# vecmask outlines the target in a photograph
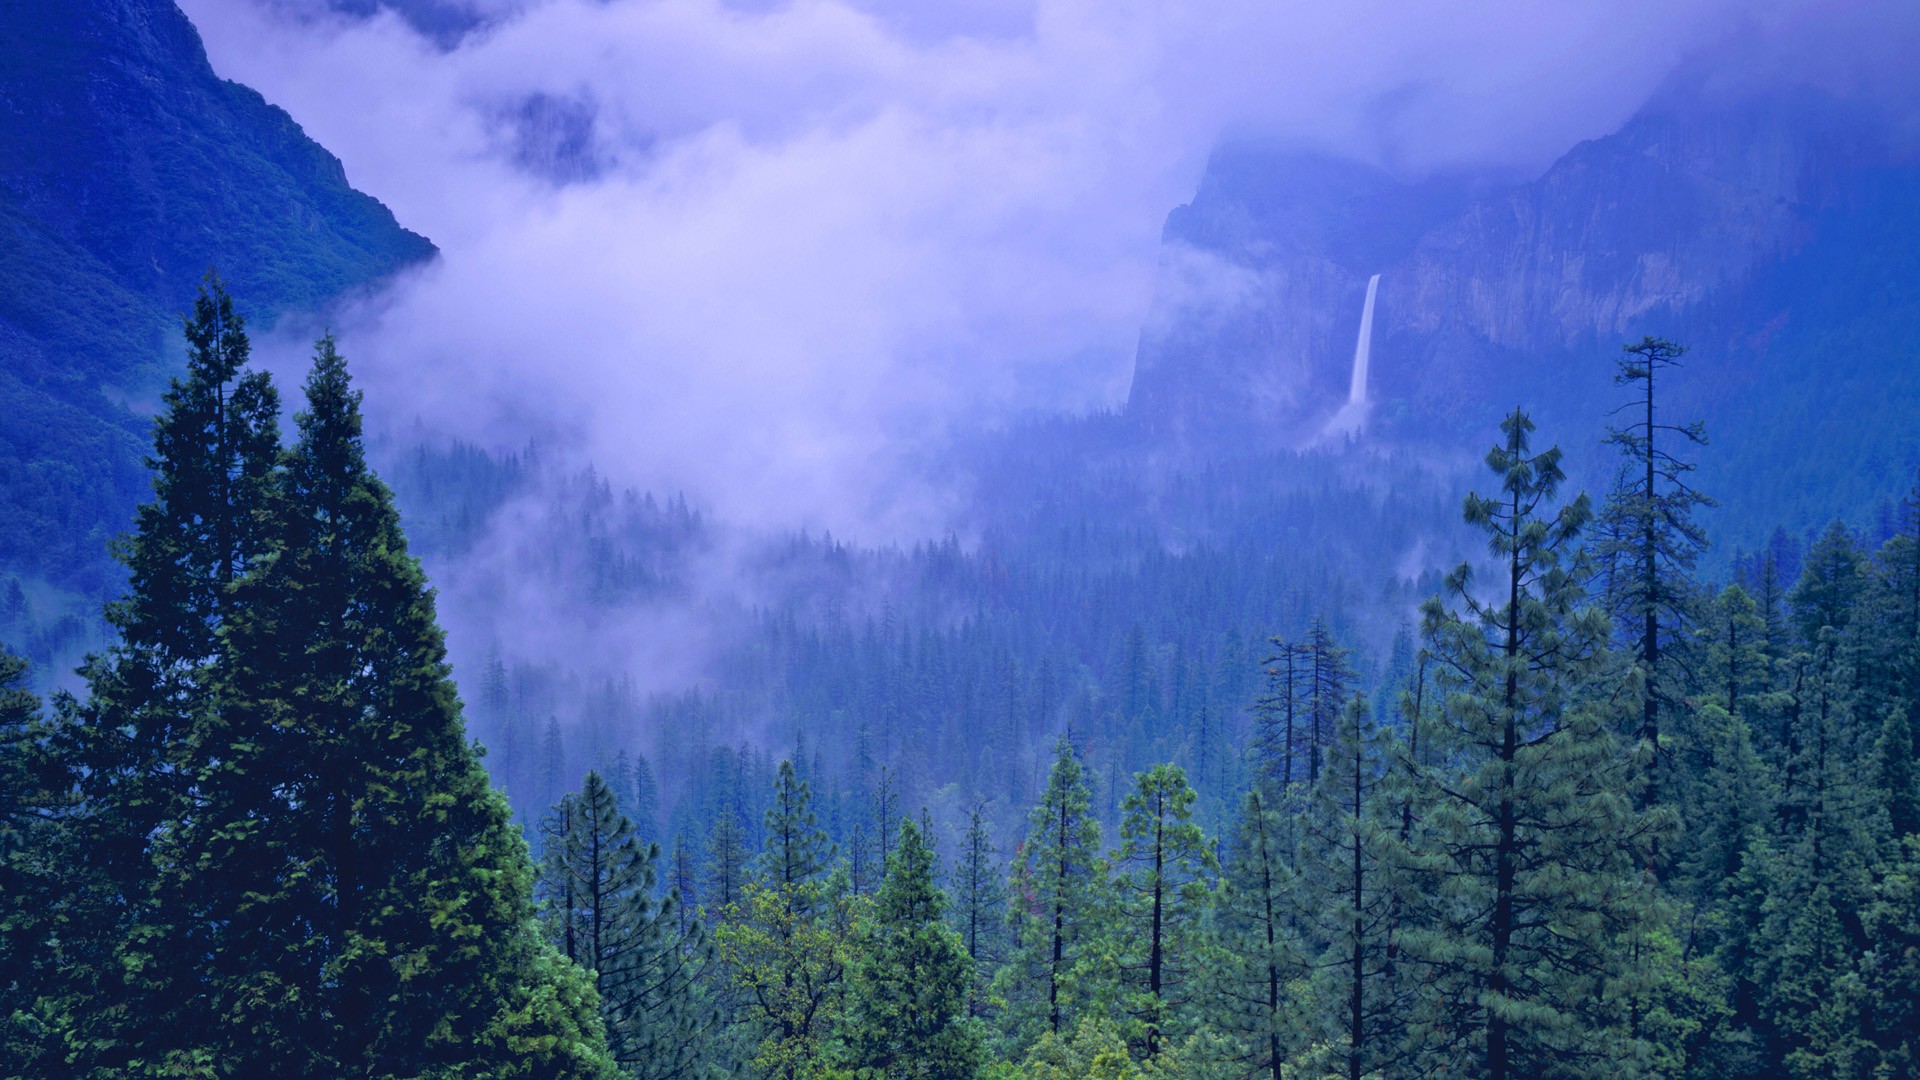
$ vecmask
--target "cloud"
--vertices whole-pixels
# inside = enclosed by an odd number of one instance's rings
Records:
[[[690,491],[732,521],[822,527],[868,539],[923,534],[939,528],[957,493],[919,467],[948,431],[1023,410],[1118,405],[1153,286],[1162,218],[1192,191],[1209,149],[1228,133],[1259,132],[1409,168],[1536,169],[1575,141],[1610,131],[1689,58],[1730,41],[1774,47],[1803,30],[1817,5],[1697,0],[1466,3],[1087,0],[798,0],[741,5],[705,0],[468,0],[485,24],[451,45],[425,38],[394,14],[347,18],[308,0],[183,0],[221,73],[263,91],[344,160],[351,178],[441,245],[446,257],[345,319],[343,341],[367,384],[374,417],[500,446],[540,435],[629,484]]]

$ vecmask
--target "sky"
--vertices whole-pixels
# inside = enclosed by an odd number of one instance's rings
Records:
[[[347,17],[314,0],[183,0],[219,73],[258,89],[343,160],[350,180],[441,246],[442,260],[334,319],[377,421],[508,448],[534,437],[638,488],[685,492],[722,518],[758,526],[827,528],[863,540],[936,534],[964,493],[926,466],[948,434],[1032,411],[1106,409],[1124,402],[1138,329],[1152,299],[1164,216],[1192,194],[1211,148],[1224,138],[1258,136],[1368,159],[1402,170],[1536,171],[1577,141],[1613,131],[1680,65],[1741,35],[1793,40],[1847,7],[1707,0],[1407,2],[1403,0],[991,0],[724,2],[716,0],[470,0],[484,27],[447,47],[390,13]]]

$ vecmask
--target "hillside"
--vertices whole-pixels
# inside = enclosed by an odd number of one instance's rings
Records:
[[[11,419],[0,432],[0,568],[96,592],[106,583],[105,543],[126,526],[132,506],[144,493],[145,416],[178,363],[178,316],[210,267],[228,279],[258,328],[284,311],[314,309],[435,254],[431,242],[400,227],[385,206],[352,188],[340,163],[258,93],[214,75],[195,29],[170,0],[76,0],[54,4],[10,4],[0,9],[0,225],[10,242],[0,247],[0,412]]]

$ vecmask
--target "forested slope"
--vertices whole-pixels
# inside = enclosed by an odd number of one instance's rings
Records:
[[[0,10],[0,223],[9,241],[0,247],[0,412],[9,418],[0,435],[0,569],[102,593],[112,579],[105,543],[129,524],[132,507],[145,495],[145,428],[165,379],[179,369],[178,322],[202,276],[216,268],[243,293],[262,326],[282,311],[315,309],[435,253],[430,242],[401,228],[379,202],[350,188],[342,164],[254,91],[214,75],[193,26],[170,0],[73,0],[57,3],[14,3]]]

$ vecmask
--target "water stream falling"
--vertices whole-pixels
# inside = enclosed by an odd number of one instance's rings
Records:
[[[1369,277],[1353,360],[1349,394],[1348,398],[1320,434],[1322,440],[1357,434],[1364,430],[1369,409],[1368,390],[1372,328],[1377,290],[1381,275],[1377,273]]]
[[[1377,291],[1380,275],[1376,273],[1369,278],[1354,356],[1348,404],[1364,406],[1367,400],[1372,325]]]

